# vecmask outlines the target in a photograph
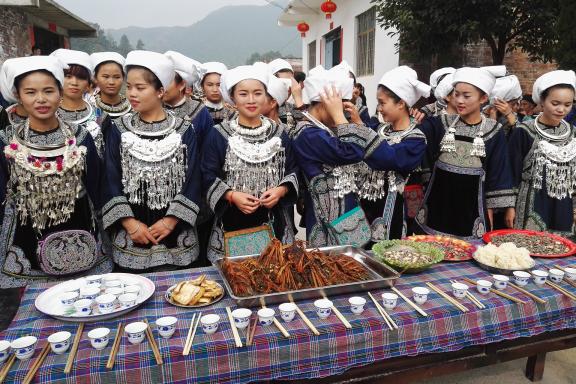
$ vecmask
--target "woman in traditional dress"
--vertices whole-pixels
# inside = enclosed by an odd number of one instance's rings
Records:
[[[100,157],[103,158],[104,141],[103,137],[103,133],[100,126],[97,122],[97,116],[95,108],[88,102],[84,98],[85,93],[89,91],[92,74],[92,67],[90,57],[87,53],[80,51],[65,49],[58,49],[51,54],[59,59],[70,67],[64,71],[65,75],[61,105],[58,111],[59,116],[65,121],[74,125],[78,125],[88,130],[92,136]]]
[[[227,67],[223,64],[218,62],[209,62],[202,64],[202,75],[200,81],[200,86],[203,96],[202,100],[211,115],[214,125],[220,124],[222,121],[227,120],[233,116],[235,112],[231,106],[224,102],[221,90],[221,76],[227,71]]]
[[[481,112],[481,104],[486,103],[495,83],[495,77],[487,68],[460,68],[453,74],[454,96],[457,106],[458,115],[443,115],[424,120],[420,128],[427,137],[427,149],[426,164],[432,175],[427,186],[423,205],[419,211],[416,219],[417,223],[425,233],[431,234],[450,235],[470,240],[481,238],[484,233],[492,228],[492,214],[494,208],[505,208],[507,221],[510,224],[514,214],[514,193],[512,189],[511,170],[506,139],[500,125],[495,121],[484,116]]]
[[[93,105],[96,111],[97,122],[101,127],[105,139],[110,128],[111,121],[119,118],[131,111],[131,105],[125,96],[122,91],[125,76],[123,67],[125,62],[124,57],[118,53],[114,52],[97,52],[90,55],[92,67],[94,68],[94,79],[97,89],[93,99]]]
[[[2,129],[9,125],[19,124],[25,121],[27,117],[27,113],[22,105],[17,98],[12,92],[12,84],[9,85],[3,65],[0,69],[0,91],[4,100],[5,100],[8,105],[0,117],[0,127]]]
[[[534,82],[532,97],[542,108],[542,112],[534,119],[516,126],[509,139],[509,145],[514,183],[517,190],[515,228],[555,232],[567,236],[574,236],[574,220],[573,205],[576,188],[576,134],[574,126],[563,120],[573,106],[576,84],[576,77],[573,71],[556,70],[543,75]]]
[[[519,122],[517,112],[518,112],[520,100],[522,96],[522,90],[518,79],[514,74],[497,78],[494,88],[490,96],[490,107],[487,112],[489,116],[500,123],[507,137],[508,137],[513,129]]]
[[[377,131],[379,135],[389,146],[388,150],[380,149],[373,152],[370,156],[366,156],[358,178],[358,193],[361,199],[361,205],[371,226],[372,242],[391,239],[400,239],[406,235],[407,221],[403,192],[412,171],[419,167],[425,153],[426,145],[425,135],[417,128],[415,121],[411,118],[409,110],[421,97],[428,97],[431,88],[418,80],[416,72],[407,66],[400,66],[384,74],[380,80],[377,92],[378,110],[386,122],[378,127]]]
[[[213,262],[227,255],[258,253],[267,245],[272,228],[276,237],[286,244],[294,242],[294,232],[290,222],[289,211],[293,209],[298,189],[295,161],[292,152],[291,143],[282,125],[261,115],[266,99],[267,74],[252,66],[240,66],[229,71],[222,77],[222,93],[227,101],[234,104],[238,112],[234,118],[216,125],[207,137],[202,160],[202,171],[207,200],[216,216],[207,257]]]
[[[279,118],[282,123],[286,124],[289,134],[292,133],[298,121],[302,121],[303,117],[302,112],[306,107],[302,100],[302,89],[300,84],[295,80],[293,67],[290,63],[283,59],[278,58],[278,59],[273,60],[268,64],[270,72],[273,76],[289,82],[290,88],[289,100],[279,106]]]
[[[65,65],[57,57],[43,56],[7,59],[3,64],[7,83],[29,116],[21,123],[8,126],[5,131],[0,131],[0,145],[3,155],[0,159],[0,219],[2,223],[0,233],[0,288],[25,286],[30,282],[70,279],[71,275],[111,272],[112,262],[98,253],[98,237],[95,213],[100,205],[100,190],[99,181],[100,163],[94,141],[86,129],[63,121],[57,114],[61,99]]]
[[[187,118],[192,122],[197,138],[198,147],[202,148],[203,140],[207,133],[214,125],[209,111],[201,101],[193,98],[186,94],[187,87],[192,87],[198,83],[198,69],[199,63],[175,51],[168,51],[164,54],[173,62],[175,69],[175,74],[174,79],[166,91],[163,98],[164,104],[166,108],[177,116],[183,119]]]
[[[102,210],[104,226],[110,234],[114,246],[113,257],[120,270],[138,271],[169,270],[189,266],[197,257],[199,252],[195,227],[200,198],[200,176],[197,161],[197,149],[195,133],[189,121],[180,118],[164,109],[162,99],[174,76],[174,67],[170,59],[161,54],[147,51],[131,51],[126,58],[127,95],[134,111],[115,121],[106,141],[106,167],[105,204]]]
[[[439,85],[441,81],[449,75],[453,74],[457,70],[452,67],[444,67],[436,70],[430,75],[430,79],[429,84],[434,95],[436,99],[436,101],[425,106],[419,110],[429,117],[441,115],[446,108],[447,104],[444,98],[439,98],[436,94],[436,89]]]

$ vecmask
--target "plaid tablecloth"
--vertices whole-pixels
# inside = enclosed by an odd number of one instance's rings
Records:
[[[156,285],[155,295],[138,309],[118,319],[86,326],[72,372],[68,375],[63,373],[68,354],[57,356],[50,353],[36,376],[37,382],[96,383],[227,382],[247,382],[276,379],[313,378],[339,374],[351,368],[398,356],[410,356],[424,353],[453,351],[473,345],[484,344],[576,327],[576,303],[548,287],[537,287],[531,282],[527,289],[548,301],[545,305],[535,303],[512,288],[507,288],[507,292],[528,302],[520,305],[495,295],[479,296],[488,309],[479,310],[468,301],[463,302],[471,311],[463,314],[434,292],[422,307],[430,316],[421,317],[401,299],[392,314],[400,329],[390,332],[366,294],[362,294],[368,301],[366,311],[360,315],[352,315],[346,297],[331,298],[354,327],[347,330],[334,314],[324,321],[317,317],[311,301],[298,303],[319,330],[320,336],[313,335],[299,317],[285,325],[292,337],[286,338],[274,327],[258,327],[253,346],[236,349],[224,306],[235,306],[228,296],[215,305],[202,309],[203,314],[218,313],[222,319],[217,333],[206,336],[199,327],[190,356],[182,356],[183,346],[194,311],[175,307],[165,302],[163,295],[167,288],[179,281],[206,273],[211,278],[219,280],[219,276],[213,268],[147,275]],[[174,315],[179,319],[176,334],[169,340],[161,339],[154,330],[164,361],[163,365],[157,366],[148,342],[134,347],[123,337],[113,371],[105,368],[112,342],[102,352],[92,349],[86,335],[89,330],[103,326],[111,328],[114,335],[119,321],[126,323],[147,318],[152,324],[155,319],[166,315]],[[27,289],[16,317],[8,329],[0,334],[0,339],[12,340],[28,334],[40,337],[35,357],[27,362],[15,362],[6,381],[21,381],[50,334],[64,329],[74,333],[78,325],[55,320],[35,310],[33,299],[49,285],[34,285]],[[488,273],[470,262],[440,264],[421,274],[402,277],[395,286],[407,296],[411,296],[410,289],[429,281],[450,292],[450,280],[465,276],[474,279],[490,277]],[[576,258],[537,259],[538,267],[550,267],[555,263],[562,265],[576,264]],[[563,282],[563,287],[574,293],[576,289]],[[378,298],[383,291],[373,291]]]

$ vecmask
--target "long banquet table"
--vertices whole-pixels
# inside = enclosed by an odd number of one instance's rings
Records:
[[[321,333],[316,337],[299,317],[289,323],[283,323],[291,335],[287,339],[274,327],[257,327],[253,346],[237,348],[227,318],[225,306],[235,307],[229,296],[214,305],[198,310],[185,309],[169,305],[164,298],[165,289],[178,282],[205,273],[210,278],[221,280],[214,267],[174,272],[165,272],[146,275],[156,284],[156,291],[152,298],[137,309],[120,318],[86,325],[71,374],[63,373],[67,356],[50,353],[36,375],[36,382],[51,383],[89,383],[232,382],[239,383],[278,380],[299,380],[334,377],[349,372],[363,372],[361,367],[372,366],[401,358],[453,353],[470,347],[490,345],[557,332],[571,332],[576,329],[576,303],[548,286],[536,286],[532,282],[525,288],[546,300],[546,304],[539,304],[509,287],[506,292],[525,301],[525,304],[518,304],[491,293],[486,296],[473,292],[488,308],[480,310],[467,300],[461,302],[471,310],[464,314],[433,292],[422,308],[428,313],[428,317],[421,316],[400,299],[399,304],[391,313],[400,329],[390,331],[366,293],[359,294],[367,299],[366,310],[360,315],[351,314],[346,296],[330,298],[353,326],[347,330],[334,314],[324,321],[317,317],[312,301],[297,303]],[[102,351],[93,350],[86,333],[96,327],[109,327],[114,335],[120,321],[125,324],[147,318],[151,324],[158,317],[172,315],[178,318],[177,331],[171,339],[161,339],[155,329],[154,334],[164,360],[164,365],[157,365],[148,341],[134,347],[123,337],[113,370],[105,367],[113,341]],[[47,288],[49,284],[36,284],[27,288],[16,316],[8,329],[0,334],[0,339],[12,340],[23,335],[36,335],[39,339],[34,357],[26,362],[16,361],[5,382],[21,382],[50,334],[64,329],[75,335],[77,324],[59,321],[37,311],[34,306],[35,297]],[[465,277],[472,279],[489,278],[490,274],[472,262],[440,263],[421,274],[405,275],[396,282],[396,287],[407,296],[411,296],[410,288],[432,282],[446,292],[450,291],[450,280]],[[196,312],[220,314],[221,320],[218,332],[212,335],[204,334],[199,327],[189,356],[183,356],[182,352],[192,316]],[[576,257],[560,259],[536,259],[538,268],[551,268],[553,264],[567,265],[576,264]],[[576,294],[576,288],[562,282],[562,287]],[[378,298],[384,290],[371,292]]]

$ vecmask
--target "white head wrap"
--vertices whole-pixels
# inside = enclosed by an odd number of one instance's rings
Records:
[[[418,80],[416,71],[415,71],[407,66],[400,66],[385,73],[380,80],[379,83],[389,89],[407,103],[408,107],[412,107],[421,97],[428,97],[430,94],[431,87],[428,85]]]
[[[90,55],[91,64],[93,69],[95,70],[97,66],[105,62],[114,62],[118,64],[123,68],[125,63],[125,58],[120,54],[116,52],[95,52]]]
[[[216,73],[220,75],[222,75],[228,70],[225,64],[218,62],[207,62],[202,64],[202,73],[201,82],[207,74],[213,73]]]
[[[434,95],[437,100],[443,100],[452,92],[454,88],[452,84],[453,78],[453,73],[449,73],[439,82],[434,90]]]
[[[455,72],[456,70],[455,68],[451,67],[444,67],[434,71],[430,76],[429,84],[434,90],[438,85],[439,81],[438,81],[442,76],[450,74]]]
[[[332,68],[341,68],[341,69],[346,71],[350,77],[350,73],[354,75],[355,77],[355,73],[353,69],[346,60],[342,60],[339,64]]]
[[[542,93],[547,89],[553,86],[561,84],[567,84],[571,86],[576,90],[576,75],[574,71],[570,70],[556,70],[547,73],[541,76],[535,81],[533,85],[532,98],[536,104],[540,104],[542,100],[541,99]]]
[[[165,90],[167,89],[174,78],[175,72],[173,63],[169,58],[162,54],[156,52],[139,50],[128,52],[125,63],[125,67],[133,65],[145,67],[156,75]]]
[[[45,70],[50,72],[62,86],[64,79],[64,70],[68,69],[68,65],[64,63],[54,56],[30,56],[28,57],[23,57],[8,59],[4,62],[0,71],[0,90],[4,98],[11,103],[17,102],[17,91],[14,84],[15,79],[21,75],[32,71]]]
[[[270,69],[272,63],[267,64],[263,62],[255,62],[253,65],[258,71],[262,72],[262,76],[266,76],[267,80],[266,86],[267,92],[277,103],[279,107],[285,103],[289,96],[289,92],[291,84],[291,80],[289,79],[279,78],[275,76],[273,70]]]
[[[287,61],[283,59],[279,58],[274,60],[273,60],[268,64],[270,69],[270,73],[275,74],[280,71],[283,70],[289,70],[293,72],[295,72],[294,71],[291,64]]]
[[[495,98],[508,102],[522,97],[522,91],[520,83],[518,79],[515,75],[510,75],[508,76],[500,77],[496,79],[495,85],[492,91],[491,96],[491,101]]]
[[[50,56],[56,57],[66,64],[71,65],[79,65],[87,69],[91,78],[93,70],[92,63],[90,57],[86,52],[61,48],[51,53]]]
[[[325,89],[330,90],[333,85],[342,95],[342,99],[351,99],[352,97],[354,82],[350,77],[348,69],[343,66],[336,66],[328,70],[320,65],[310,70],[304,82],[303,95],[304,103],[309,104],[312,102],[320,101],[320,95],[325,92]]]
[[[482,68],[464,67],[456,70],[453,75],[452,85],[455,87],[457,83],[467,83],[475,86],[481,90],[489,96],[495,84],[496,79],[494,75],[489,71]]]
[[[188,86],[194,86],[198,83],[200,78],[199,69],[201,65],[198,61],[192,59],[178,52],[172,51],[168,51],[163,54],[171,59],[174,65],[175,72],[179,74],[182,79],[186,82]]]
[[[233,87],[244,80],[252,79],[260,81],[266,87],[268,80],[268,71],[262,69],[262,67],[251,65],[243,65],[229,70],[222,74],[220,89],[222,95],[225,101],[230,104],[234,104],[230,93]]]
[[[480,68],[483,69],[491,73],[494,77],[498,78],[501,77],[506,76],[507,72],[507,69],[505,65],[495,65],[491,66],[485,66]]]

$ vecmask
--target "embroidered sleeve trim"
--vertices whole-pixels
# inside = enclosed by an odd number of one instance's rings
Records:
[[[513,191],[509,191],[508,193],[500,193],[497,195],[493,195],[490,197],[487,196],[486,201],[486,208],[504,208],[515,207],[516,197],[513,193]]]
[[[233,189],[225,183],[225,182],[218,178],[216,179],[209,189],[207,193],[207,197],[209,205],[211,210],[215,212],[217,205],[227,191]]]
[[[133,212],[125,196],[119,196],[113,198],[105,204],[102,210],[103,222],[104,229],[108,228],[121,219],[129,217],[134,217]]]
[[[174,216],[188,223],[193,226],[195,225],[197,217],[199,213],[199,207],[195,203],[184,196],[185,195],[177,194],[170,204],[168,209],[166,215]]]
[[[295,173],[290,173],[292,174],[287,175],[280,181],[279,185],[285,184],[287,183],[292,184],[293,187],[297,195],[299,190],[299,185],[297,177]]]
[[[377,133],[371,129],[363,125],[351,124],[342,124],[337,126],[337,136],[344,142],[348,142],[356,144],[366,149],[375,144],[379,137]]]

